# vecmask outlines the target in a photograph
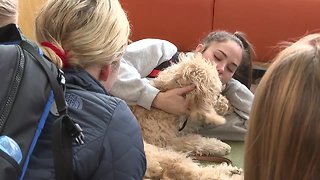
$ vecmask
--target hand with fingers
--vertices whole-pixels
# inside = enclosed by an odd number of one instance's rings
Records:
[[[188,110],[188,103],[185,98],[185,94],[195,89],[195,85],[191,85],[183,87],[172,89],[167,91],[161,92],[159,92],[157,96],[155,98],[152,104],[153,107],[160,109],[168,113],[179,115],[181,115],[185,114]]]

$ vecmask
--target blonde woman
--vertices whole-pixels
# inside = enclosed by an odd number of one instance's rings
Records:
[[[284,179],[293,180],[311,180],[320,178],[320,146],[319,142],[320,136],[320,113],[319,109],[320,95],[320,34],[313,34],[305,37],[285,49],[276,57],[274,62],[262,79],[256,91],[249,123],[249,127],[246,141],[245,160],[245,180],[280,180]]]
[[[115,180],[136,179],[142,179],[146,168],[146,163],[140,127],[125,102],[108,94],[109,89],[111,88],[116,77],[119,66],[119,60],[127,44],[128,38],[130,32],[128,20],[122,8],[117,0],[48,0],[36,18],[36,33],[37,41],[41,44],[45,54],[54,62],[63,68],[65,73],[67,86],[65,98],[69,107],[69,115],[82,127],[85,137],[85,145],[73,144],[73,171],[74,179],[96,180],[101,179]],[[51,131],[52,122],[56,119],[53,108],[30,160],[25,179],[55,179],[52,150]]]

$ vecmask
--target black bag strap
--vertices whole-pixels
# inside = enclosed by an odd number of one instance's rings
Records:
[[[169,60],[165,61],[157,66],[158,67],[155,67],[147,77],[150,78],[156,78],[161,71],[162,71],[173,64],[175,64],[179,62],[179,54],[182,52],[176,52]]]
[[[67,108],[64,96],[64,93],[62,88],[53,74],[49,67],[33,46],[27,41],[23,40],[20,44],[21,47],[29,52],[37,61],[41,67],[44,71],[51,85],[53,91],[54,97],[58,112],[60,117],[56,119],[53,125],[53,151],[56,179],[63,180],[73,180],[72,145],[72,140],[74,137],[78,144],[82,144],[84,143],[82,130],[79,125],[74,122],[68,115]],[[58,69],[58,77],[63,79],[63,72]]]
[[[67,110],[63,91],[60,85],[57,80],[57,79],[54,78],[54,76],[48,66],[43,60],[43,59],[35,49],[31,44],[26,41],[22,40],[20,44],[21,47],[26,50],[36,59],[40,66],[44,71],[51,85],[51,87],[53,90],[55,102],[56,103],[59,114],[59,115],[63,115],[67,114],[66,110]]]

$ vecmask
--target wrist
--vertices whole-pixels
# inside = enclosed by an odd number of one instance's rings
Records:
[[[161,106],[162,103],[161,102],[162,92],[159,92],[155,97],[152,103],[152,107],[160,109],[162,109]]]
[[[160,90],[152,86],[148,83],[144,84],[146,85],[144,89],[138,98],[137,103],[139,105],[149,110],[152,109],[150,108],[155,106],[153,106],[153,102],[157,95],[159,94]]]

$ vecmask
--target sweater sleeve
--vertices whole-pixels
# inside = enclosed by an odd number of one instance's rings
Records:
[[[224,93],[227,98],[231,104],[234,109],[234,111],[239,117],[245,119],[243,120],[248,120],[251,109],[252,104],[254,96],[252,92],[244,85],[242,84],[238,81],[234,79],[232,79],[229,81]]]
[[[158,39],[144,39],[133,43],[128,46],[122,58],[120,63],[120,67],[118,77],[115,83],[110,92],[111,94],[124,100],[129,104],[136,104],[141,106],[149,110],[154,99],[159,92],[159,90],[150,85],[149,80],[145,77],[150,74],[153,69],[163,62],[169,60],[177,51],[177,47],[171,43],[167,41]]]

